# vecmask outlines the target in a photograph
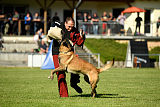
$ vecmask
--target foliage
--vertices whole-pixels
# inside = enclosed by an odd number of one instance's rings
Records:
[[[152,49],[151,50],[150,52],[149,50],[149,54],[160,54],[160,47],[156,47]],[[153,60],[156,60],[158,63],[159,59],[159,56],[151,56],[149,57]]]

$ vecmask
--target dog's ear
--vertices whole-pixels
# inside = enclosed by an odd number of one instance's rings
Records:
[[[71,45],[69,41],[69,39],[64,39],[61,43],[62,45],[68,47],[70,49],[71,49]]]
[[[63,41],[63,46],[68,47],[68,45],[66,41],[64,43]]]
[[[65,39],[61,42],[62,46],[65,41],[66,43],[66,39]]]
[[[71,45],[69,39],[67,37],[66,42],[68,46],[68,48],[72,49],[71,48]]]

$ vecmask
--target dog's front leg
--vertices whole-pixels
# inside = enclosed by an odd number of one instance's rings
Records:
[[[63,66],[59,66],[59,67],[51,71],[51,74],[48,78],[52,80],[53,80],[53,76],[55,72],[57,72],[65,70],[65,67]]]

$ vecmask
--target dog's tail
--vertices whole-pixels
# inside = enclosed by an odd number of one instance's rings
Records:
[[[101,72],[106,70],[112,67],[114,63],[114,57],[113,60],[108,64],[107,64],[103,67],[99,69],[98,70],[99,73],[101,73]]]

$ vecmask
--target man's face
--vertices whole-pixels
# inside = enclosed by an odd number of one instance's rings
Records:
[[[71,21],[65,22],[65,28],[68,30],[66,31],[71,31],[74,26],[74,22],[70,20]]]

